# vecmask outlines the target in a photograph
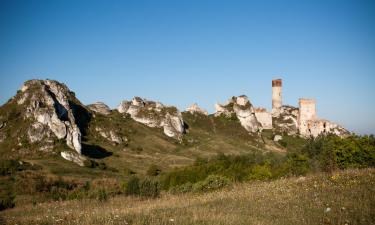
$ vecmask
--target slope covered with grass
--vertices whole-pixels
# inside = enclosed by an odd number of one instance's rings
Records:
[[[1,212],[1,221],[7,224],[149,224],[273,224],[374,224],[375,180],[375,169],[362,169],[360,170],[349,170],[326,174],[321,173],[304,177],[297,177],[266,182],[257,181],[248,183],[236,184],[215,192],[196,194],[191,193],[180,195],[174,195],[164,192],[160,198],[148,200],[134,197],[116,197],[102,203],[96,200],[89,200],[43,203],[35,205],[29,204]]]

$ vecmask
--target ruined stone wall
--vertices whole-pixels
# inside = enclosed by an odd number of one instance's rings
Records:
[[[254,110],[256,118],[257,118],[258,122],[260,122],[262,126],[263,129],[272,129],[272,114],[269,112],[264,108],[255,108]]]
[[[282,105],[282,80],[280,79],[275,79],[277,80],[272,80],[272,113],[278,113]]]
[[[309,136],[311,132],[310,130],[309,132],[310,126],[308,122],[311,120],[315,120],[316,118],[316,100],[314,99],[299,99],[299,108],[298,121],[299,131],[301,135],[305,136]]]

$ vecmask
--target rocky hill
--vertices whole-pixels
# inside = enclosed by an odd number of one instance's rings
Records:
[[[279,142],[285,135],[299,139],[297,122],[298,108],[287,106],[282,107],[278,117],[273,117],[264,109],[254,107],[246,96],[233,97],[225,104],[217,104],[215,113],[209,116],[207,111],[194,104],[182,113],[175,106],[168,106],[156,101],[147,100],[140,97],[134,97],[131,101],[123,100],[116,109],[111,109],[101,101],[85,106],[76,98],[74,93],[64,84],[51,80],[31,80],[25,82],[16,95],[0,108],[0,152],[4,158],[22,158],[44,166],[50,170],[60,173],[62,168],[72,167],[76,171],[84,171],[89,174],[93,172],[72,165],[95,167],[102,164],[113,169],[107,170],[108,174],[130,168],[134,171],[145,171],[150,164],[157,164],[164,168],[169,168],[190,164],[198,157],[209,157],[219,153],[230,154],[240,154],[258,150],[266,152],[273,151],[284,153],[286,150]]]

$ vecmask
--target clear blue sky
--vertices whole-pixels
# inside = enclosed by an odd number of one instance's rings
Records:
[[[160,101],[184,109],[194,101],[213,113],[215,102],[223,102],[233,95],[247,94],[255,106],[271,107],[271,78],[283,78],[284,104],[297,105],[298,97],[315,97],[317,101],[318,116],[335,121],[358,133],[375,133],[375,1],[339,1],[323,0],[269,1],[201,0],[177,1],[173,0],[127,1],[79,1],[59,0],[37,1],[0,0],[0,105],[13,96],[25,80],[36,78],[43,79],[55,79],[67,84],[85,105],[100,100],[115,108],[121,100],[139,96]]]

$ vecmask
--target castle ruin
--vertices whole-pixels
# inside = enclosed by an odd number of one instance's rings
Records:
[[[279,114],[280,110],[282,106],[282,80],[280,79],[275,79],[277,80],[272,80],[272,114],[276,115]]]
[[[303,137],[316,137],[322,134],[332,133],[341,136],[345,136],[349,134],[347,130],[337,124],[330,121],[318,118],[316,111],[316,100],[314,99],[300,98],[298,102],[298,108],[293,106],[283,105],[282,102],[282,79],[272,80],[272,111],[270,112],[263,108],[255,108],[250,102],[247,96],[243,95],[229,99],[227,103],[222,105],[217,103],[215,106],[216,109],[215,116],[219,116],[223,115],[228,117],[235,115],[239,120],[242,126],[249,132],[258,132],[264,129],[272,129],[280,133],[285,133],[289,135],[296,135],[298,134]]]

